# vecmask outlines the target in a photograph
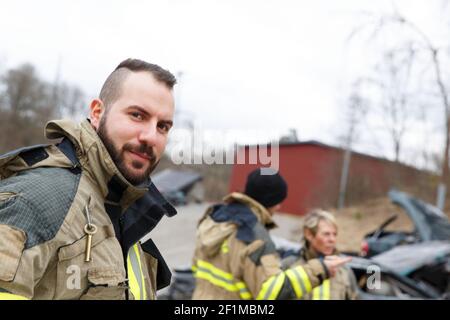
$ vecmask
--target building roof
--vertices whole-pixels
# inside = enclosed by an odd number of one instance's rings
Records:
[[[193,171],[187,170],[182,170],[166,169],[160,172],[159,172],[152,176],[152,181],[161,193],[165,193],[179,191],[185,191],[202,179],[201,175]]]
[[[334,146],[327,144],[314,140],[306,140],[308,141],[288,142],[281,142],[280,141],[279,146],[297,146],[312,145],[320,147],[334,149],[342,151],[346,149],[340,147]],[[267,143],[256,144],[248,145],[240,145],[239,147],[243,148],[250,147],[248,148],[253,148],[259,146],[263,146],[272,144],[269,142]],[[377,158],[377,157],[364,154],[361,153],[361,155]],[[353,150],[351,151],[354,153],[358,153]]]
[[[343,152],[346,150],[344,148],[330,145],[314,140],[307,140],[309,141],[293,142],[283,142],[279,143],[279,147],[293,147],[311,145],[323,148],[331,149],[336,150]],[[355,151],[354,149],[351,149],[351,154],[355,155],[385,162],[389,163],[393,163],[395,162],[384,157],[376,156]],[[410,169],[418,170],[432,174],[436,174],[426,169],[420,169],[410,165],[403,163],[401,163],[402,166],[412,168]],[[253,148],[259,146],[270,145],[270,143],[265,144],[253,145],[240,145],[239,148]]]
[[[341,147],[329,145],[315,140],[308,140],[310,141],[296,142],[280,143],[280,146],[293,146],[312,145],[317,146],[319,147],[332,149],[340,151],[345,151],[346,149]],[[367,154],[355,151],[354,149],[350,149],[353,154],[378,160],[386,161],[388,162],[392,162],[392,161],[383,157]]]
[[[279,145],[281,147],[297,147],[310,145],[323,148],[336,150],[338,151],[345,152],[345,148],[334,146],[320,142],[316,140],[306,140],[308,141],[288,142],[280,142]],[[351,149],[352,154],[358,156],[380,161],[388,163],[395,163],[395,162],[384,157],[371,155],[369,154],[359,152]],[[398,162],[403,166],[414,170],[418,170],[433,175],[437,174],[429,169],[418,168],[414,166],[402,162]],[[245,145],[241,145],[237,148],[253,148],[259,146],[270,145],[270,143],[259,143],[261,144]]]

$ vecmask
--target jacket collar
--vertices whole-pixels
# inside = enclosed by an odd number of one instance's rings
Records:
[[[256,216],[259,222],[261,222],[266,228],[271,229],[277,227],[276,223],[274,221],[270,212],[262,205],[258,202],[252,198],[242,193],[234,192],[225,197],[223,200],[225,203],[238,202],[243,204],[249,207]]]
[[[88,120],[83,121],[78,125],[69,120],[55,120],[47,123],[45,130],[47,139],[56,139],[66,137],[72,142],[76,149],[77,156],[81,166],[96,182],[99,187],[103,197],[107,197],[112,179],[121,185],[124,191],[121,196],[120,205],[123,210],[136,200],[144,195],[148,189],[144,187],[138,187],[133,185],[125,179],[116,166],[103,143]]]

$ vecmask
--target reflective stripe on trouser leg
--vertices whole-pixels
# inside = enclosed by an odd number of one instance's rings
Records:
[[[136,300],[146,300],[147,298],[145,289],[145,285],[140,256],[139,252],[138,243],[134,244],[129,250],[127,262],[128,274],[130,290]]]

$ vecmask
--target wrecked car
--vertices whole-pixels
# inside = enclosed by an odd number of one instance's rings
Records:
[[[366,257],[371,257],[391,249],[399,245],[407,244],[411,244],[429,241],[450,241],[450,222],[447,216],[440,210],[436,207],[432,205],[398,190],[392,190],[387,194],[392,202],[402,208],[412,221],[415,229],[411,232],[395,231],[386,231],[386,227],[396,220],[397,216],[393,215],[385,221],[374,231],[366,235],[362,242],[360,255]]]
[[[396,247],[372,258],[354,257],[347,267],[353,271],[357,280],[358,299],[366,300],[419,299],[450,299],[449,281],[450,277],[450,242],[430,242]],[[191,299],[195,286],[195,280],[190,265],[174,269],[172,283],[162,294],[158,295],[158,299],[183,300]],[[301,244],[277,237],[273,237],[280,256],[286,258],[300,254]]]
[[[428,296],[423,298],[450,299],[450,241],[428,241],[407,245],[403,245],[392,248],[392,249],[372,257],[370,260],[379,265],[390,270],[391,273],[403,278],[411,280],[417,290],[426,292]],[[395,290],[395,286],[390,289]]]

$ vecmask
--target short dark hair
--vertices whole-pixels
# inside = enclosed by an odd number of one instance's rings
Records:
[[[176,83],[176,77],[170,72],[155,64],[153,64],[137,59],[130,58],[121,62],[108,77],[102,87],[100,94],[100,98],[106,106],[107,106],[113,103],[120,97],[121,91],[121,86],[123,82],[130,73],[133,72],[145,71],[151,73],[157,81],[163,83],[171,90]]]

